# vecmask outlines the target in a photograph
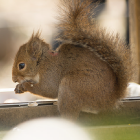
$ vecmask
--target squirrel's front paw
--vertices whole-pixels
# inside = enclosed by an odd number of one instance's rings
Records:
[[[23,86],[22,84],[18,84],[15,89],[16,90],[14,90],[16,94],[24,93],[26,91]]]

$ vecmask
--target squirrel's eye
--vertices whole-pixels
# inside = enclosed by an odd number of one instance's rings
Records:
[[[20,63],[19,66],[19,70],[23,69],[25,67],[25,63]]]

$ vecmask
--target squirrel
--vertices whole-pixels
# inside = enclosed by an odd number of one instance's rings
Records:
[[[127,90],[127,86],[131,79],[131,51],[124,41],[121,40],[118,34],[117,35],[113,35],[109,33],[98,25],[93,17],[93,10],[96,6],[96,4],[92,3],[91,0],[61,0],[61,6],[60,21],[57,26],[59,30],[59,32],[56,39],[62,43],[54,51],[51,45],[47,44],[41,37],[41,33],[39,31],[35,34],[34,32],[28,42],[22,45],[19,49],[15,57],[12,72],[12,80],[19,83],[15,89],[15,93],[20,94],[28,91],[34,94],[46,97],[54,98],[58,98],[58,109],[62,117],[72,119],[77,119],[81,111],[91,112],[104,110],[105,109],[113,108],[120,99],[125,97]]]

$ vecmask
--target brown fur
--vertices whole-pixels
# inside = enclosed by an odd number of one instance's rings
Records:
[[[131,76],[131,55],[130,51],[127,47],[123,41],[121,41],[118,35],[114,36],[107,34],[105,30],[103,30],[99,27],[91,16],[93,7],[96,7],[88,0],[84,1],[80,0],[62,0],[62,5],[61,9],[63,12],[60,17],[61,17],[60,22],[58,26],[61,32],[59,33],[58,38],[62,43],[53,53],[51,47],[40,38],[40,34],[39,32],[35,35],[33,34],[30,40],[26,44],[22,45],[17,53],[13,67],[13,82],[19,82],[15,90],[16,93],[22,93],[28,91],[34,94],[40,95],[46,97],[50,97],[54,98],[58,97],[58,108],[62,116],[67,118],[76,119],[81,111],[94,112],[92,111],[97,110],[106,109],[114,106],[117,101],[121,98],[125,96],[126,92],[127,85],[130,80]],[[26,64],[25,69],[19,70],[18,67],[21,62]]]

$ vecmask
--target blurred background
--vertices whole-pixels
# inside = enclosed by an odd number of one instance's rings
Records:
[[[16,95],[12,90],[15,88],[16,84],[12,82],[12,66],[14,59],[14,57],[18,49],[23,43],[27,42],[31,35],[32,35],[33,31],[37,31],[39,28],[42,32],[42,37],[46,42],[57,45],[53,40],[55,35],[55,28],[54,23],[57,22],[55,18],[57,11],[57,5],[59,2],[59,0],[5,0],[0,0],[0,103],[7,102],[11,102],[7,99],[15,99],[15,101],[29,101],[39,99],[39,98],[28,93],[20,95]],[[128,16],[128,0],[100,0],[99,6],[94,13],[96,13],[95,17],[101,26],[107,28],[107,32],[119,33],[122,39],[126,40],[127,43],[129,43]],[[93,0],[94,3],[97,0]],[[8,89],[10,90],[8,93]]]

